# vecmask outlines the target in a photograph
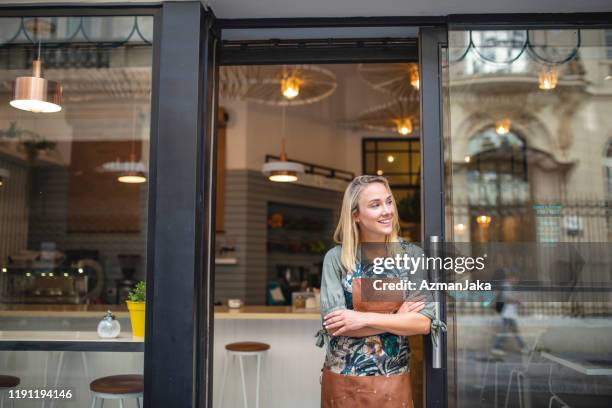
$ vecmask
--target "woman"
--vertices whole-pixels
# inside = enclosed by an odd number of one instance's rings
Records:
[[[433,326],[434,305],[431,301],[413,300],[409,302],[402,299],[398,301],[366,302],[361,292],[363,279],[373,276],[367,262],[361,262],[362,243],[379,243],[362,246],[370,251],[376,251],[376,247],[395,247],[411,256],[422,256],[422,249],[399,239],[399,223],[396,205],[387,181],[384,177],[365,175],[356,178],[350,183],[344,194],[339,223],[334,234],[335,241],[340,244],[329,251],[324,258],[321,289],[321,312],[324,328],[317,333],[317,344],[322,347],[325,343],[327,350],[321,377],[321,408],[368,408],[384,402],[386,407],[413,407],[409,373],[409,350],[407,336],[429,333],[431,329],[440,327],[437,321]],[[424,276],[421,270],[411,276],[411,280]]]

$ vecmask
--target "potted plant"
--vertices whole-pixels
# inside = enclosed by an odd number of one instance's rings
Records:
[[[146,285],[144,281],[139,281],[128,295],[128,300],[126,301],[129,311],[132,330],[133,337],[144,337],[145,331],[145,312],[146,290]]]

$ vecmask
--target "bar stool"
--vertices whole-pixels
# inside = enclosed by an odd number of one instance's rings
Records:
[[[19,377],[4,375],[0,375],[0,408],[4,408],[5,396],[8,396],[8,391],[17,387],[20,383],[20,379]],[[11,406],[14,407],[14,403],[15,399],[11,399],[7,398],[10,403],[11,401]]]
[[[243,358],[252,356],[256,357],[257,363],[256,386],[256,408],[259,408],[259,403],[261,368],[262,359],[266,356],[267,352],[270,348],[269,344],[257,342],[237,342],[228,344],[225,346],[226,352],[226,357],[224,362],[223,375],[220,392],[219,403],[219,408],[223,408],[223,394],[226,381],[229,374],[228,366],[231,358],[233,362],[236,357],[239,359],[240,369],[242,384],[244,403],[245,408],[248,408],[247,393]]]
[[[123,408],[123,399],[136,399],[137,407],[141,408],[140,400],[143,396],[144,386],[144,379],[142,375],[131,374],[129,375],[116,375],[98,378],[90,383],[90,389],[93,393],[92,398],[92,403],[91,408],[95,407],[97,399],[101,399],[100,407],[103,407],[104,400],[119,400],[119,407]]]

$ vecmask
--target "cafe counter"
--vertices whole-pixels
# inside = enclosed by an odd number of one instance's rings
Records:
[[[73,400],[63,401],[60,405],[65,408],[90,406],[88,384],[92,379],[102,376],[125,373],[142,373],[144,364],[144,339],[131,337],[129,314],[123,305],[33,305],[21,306],[1,305],[0,310],[0,364],[4,374],[16,375],[23,379],[19,388],[39,388],[44,385],[68,386],[78,391]],[[279,306],[244,306],[239,309],[230,309],[224,306],[216,306],[214,312],[214,398],[216,407],[218,399],[226,344],[241,341],[255,341],[268,343],[270,347],[263,365],[262,388],[262,406],[277,407],[310,407],[319,405],[320,392],[319,375],[325,351],[315,345],[315,333],[322,327],[319,311],[293,311],[291,307]],[[234,361],[225,390],[224,407],[242,406],[242,391],[238,363]],[[112,310],[121,324],[121,333],[118,339],[104,340],[97,338],[96,329],[98,323],[108,309]],[[246,360],[245,371],[247,382],[255,380],[255,362]],[[40,401],[21,401],[19,407],[40,407]],[[254,383],[249,388],[249,398],[254,398]]]
[[[118,319],[129,318],[127,307],[123,305],[6,305],[0,305],[0,318],[89,318],[102,317],[107,310],[111,310]],[[319,310],[293,310],[291,306],[244,306],[238,309],[231,309],[226,306],[215,306],[214,313],[215,319],[273,319],[306,320],[320,320]],[[1,329],[6,329],[5,323]]]

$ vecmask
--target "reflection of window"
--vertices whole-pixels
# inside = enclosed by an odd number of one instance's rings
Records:
[[[468,143],[466,160],[469,161],[467,174],[469,189],[470,204],[485,206],[492,206],[502,204],[514,204],[523,203],[528,200],[528,193],[526,147],[524,142],[517,134],[510,132],[504,135],[498,135],[492,127],[473,136]]]
[[[415,138],[406,139],[390,138],[365,138],[363,142],[363,170],[365,174],[379,174],[387,178],[391,186],[397,203],[401,224],[406,234],[410,234],[412,239],[418,239],[418,224],[420,220],[420,141]]]
[[[520,73],[525,73],[527,69],[527,60],[526,56],[523,52],[524,45],[527,39],[527,32],[523,30],[507,31],[475,31],[471,32],[473,45],[477,50],[466,55],[466,74]]]

